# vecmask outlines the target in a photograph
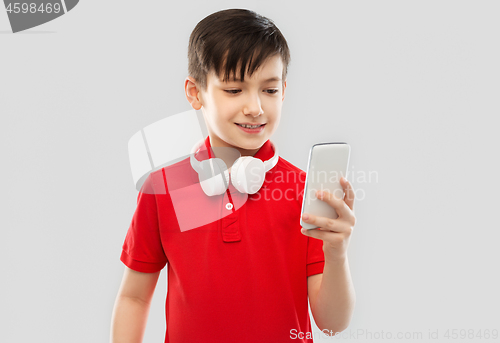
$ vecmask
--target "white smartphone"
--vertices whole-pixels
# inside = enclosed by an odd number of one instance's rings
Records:
[[[308,213],[317,216],[326,217],[336,219],[338,216],[334,208],[324,201],[316,198],[316,192],[319,190],[327,191],[335,195],[340,198],[344,197],[343,189],[340,183],[340,177],[346,177],[347,173],[350,153],[350,147],[347,143],[334,142],[330,143],[321,143],[313,145],[310,150],[301,212],[300,225],[306,229],[316,229],[318,226],[302,221],[302,213]]]

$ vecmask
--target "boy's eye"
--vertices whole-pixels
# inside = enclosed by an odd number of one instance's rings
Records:
[[[223,90],[226,92],[230,94],[236,94],[242,90],[237,89],[233,89],[231,90]],[[269,93],[267,94],[276,94],[278,91],[278,89],[269,89],[271,90],[267,90],[265,91]]]

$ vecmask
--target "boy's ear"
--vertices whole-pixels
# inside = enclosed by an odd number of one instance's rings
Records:
[[[201,93],[198,89],[198,86],[195,79],[190,76],[188,76],[185,81],[185,88],[186,98],[193,108],[193,109],[198,110],[203,106],[201,97]]]
[[[283,101],[285,97],[286,82],[285,80],[283,84],[282,100]]]

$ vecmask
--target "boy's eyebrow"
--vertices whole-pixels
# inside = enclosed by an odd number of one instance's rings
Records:
[[[269,78],[263,81],[264,82],[278,81],[282,81],[283,80],[279,77],[273,77]],[[241,82],[241,79],[237,78],[239,79],[234,79],[235,82]],[[221,82],[223,81],[219,79]]]
[[[263,82],[277,81],[279,81],[283,80],[279,77],[272,77],[268,79]]]

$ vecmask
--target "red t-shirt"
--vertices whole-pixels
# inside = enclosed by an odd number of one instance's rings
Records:
[[[198,174],[192,169],[189,157],[179,162],[151,173],[138,193],[137,206],[125,239],[120,260],[131,269],[147,273],[158,272],[167,264],[168,276],[166,306],[166,343],[213,342],[221,343],[232,342],[312,342],[312,339],[298,339],[298,333],[312,332],[308,309],[307,277],[324,271],[323,241],[303,235],[300,231],[300,214],[306,173],[280,157],[278,163],[267,173],[262,187],[256,194],[241,194],[230,183],[227,191],[220,195],[207,197],[199,184]],[[254,156],[265,162],[274,154],[269,139]],[[199,161],[208,158],[209,136],[196,157]]]

